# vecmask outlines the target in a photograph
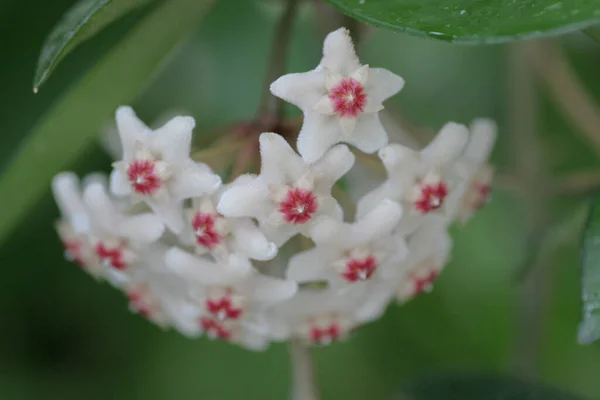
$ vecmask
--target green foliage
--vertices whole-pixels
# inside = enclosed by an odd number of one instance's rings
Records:
[[[595,0],[571,0],[567,1],[547,0],[413,0],[326,0],[343,12],[361,21],[387,29],[459,43],[493,43],[506,42],[521,39],[531,39],[566,33],[588,27],[600,22],[600,4]]]
[[[211,0],[171,0],[158,8],[138,25],[64,96],[52,107],[23,142],[13,159],[0,176],[0,193],[5,193],[0,218],[0,241],[46,190],[53,175],[64,168],[68,168],[95,138],[101,126],[109,119],[118,105],[129,102],[144,88],[172,51],[197,24],[199,19],[205,12]]]
[[[581,261],[582,287],[582,303],[583,307],[582,320],[579,329],[579,342],[586,344],[600,339],[600,193],[594,197],[583,239]]]
[[[136,8],[150,2],[152,0],[80,0],[65,14],[46,39],[40,54],[34,78],[34,90],[44,83],[58,64],[66,55],[83,42],[98,33],[109,24]]]
[[[563,391],[523,381],[519,379],[506,377],[486,376],[454,375],[446,376],[442,375],[427,378],[419,381],[404,393],[407,400],[526,400],[577,400],[578,398]]]
[[[600,43],[600,26],[595,26],[584,30],[584,33],[594,40]]]

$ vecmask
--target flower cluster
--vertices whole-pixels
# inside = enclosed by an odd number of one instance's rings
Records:
[[[447,230],[452,221],[466,222],[489,198],[492,170],[486,163],[495,138],[495,125],[489,120],[477,120],[470,127],[448,122],[426,148],[418,150],[391,143],[378,117],[383,101],[400,91],[405,81],[389,71],[360,64],[347,30],[341,29],[326,36],[322,61],[313,71],[282,76],[270,86],[273,94],[301,108],[305,119],[297,139],[298,154],[282,136],[269,132],[259,135],[260,173],[240,175],[226,185],[208,166],[190,158],[194,119],[177,116],[156,130],[149,129],[128,106],[117,109],[116,120],[122,147],[122,159],[114,163],[110,178],[94,174],[81,181],[72,173],[61,173],[53,180],[53,191],[62,215],[57,227],[67,257],[99,280],[106,280],[126,294],[131,310],[162,327],[173,328],[190,337],[204,335],[260,350],[273,341],[297,338],[320,346],[343,338],[361,324],[378,318],[393,299],[402,303],[430,289],[448,260],[452,244]],[[388,174],[383,183],[360,199],[355,214],[343,209],[331,192],[355,164],[355,152],[367,153],[366,157],[379,157]]]

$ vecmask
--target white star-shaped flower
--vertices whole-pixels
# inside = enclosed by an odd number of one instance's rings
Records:
[[[183,201],[189,198],[211,193],[220,186],[221,180],[206,165],[194,162],[189,156],[191,147],[192,131],[195,125],[194,119],[190,117],[175,117],[158,129],[153,131],[140,121],[130,107],[120,107],[115,114],[123,151],[122,160],[114,163],[114,169],[111,175],[111,191],[118,196],[129,196],[135,201],[144,201],[158,214],[173,232],[180,233],[184,227],[183,208]]]
[[[359,217],[369,212],[373,207],[384,199],[390,199],[403,203],[405,212],[399,227],[400,232],[409,233],[415,230],[424,216],[433,213],[442,213],[447,216],[453,214],[448,205],[455,203],[449,200],[452,196],[461,197],[461,184],[464,180],[464,176],[457,175],[456,160],[461,154],[468,138],[468,130],[465,126],[454,123],[446,123],[432,142],[419,152],[398,144],[392,144],[380,149],[379,155],[387,171],[388,177],[384,183],[361,199],[358,204],[357,213]]]
[[[226,217],[217,212],[216,207],[223,193],[230,188],[245,183],[252,179],[250,176],[241,176],[229,185],[224,185],[212,195],[206,195],[192,200],[192,206],[185,210],[186,218],[186,227],[181,239],[187,244],[193,244],[197,254],[209,253],[219,259],[226,259],[232,252],[252,259],[261,260],[271,260],[277,253],[277,246],[268,240],[252,219],[248,218],[234,218]]]
[[[281,136],[273,133],[264,133],[260,135],[261,167],[260,175],[252,179],[245,177],[246,181],[235,185],[223,193],[217,208],[219,213],[228,217],[249,217],[256,218],[268,239],[280,246],[297,233],[307,235],[318,216],[330,216],[338,219],[342,219],[342,211],[338,203],[331,195],[332,185],[351,168],[354,162],[354,156],[345,145],[339,145],[332,148],[318,161],[313,164],[307,164],[290,146]]]
[[[388,277],[390,273],[406,255],[406,249],[404,240],[401,236],[392,234],[402,215],[402,206],[390,200],[384,200],[369,213],[353,223],[345,223],[331,219],[323,219],[316,224],[311,233],[311,237],[316,243],[315,247],[295,255],[290,259],[287,277],[300,282],[307,282],[324,279],[329,281],[331,285],[345,289],[364,286],[369,282],[384,280]]]
[[[400,91],[404,84],[404,79],[382,68],[371,68],[367,65],[361,65],[356,55],[353,44],[347,29],[341,28],[329,34],[324,41],[323,57],[318,67],[314,71],[285,75],[271,84],[271,93],[299,107],[304,112],[304,122],[298,138],[297,147],[300,154],[309,163],[317,160],[333,145],[340,142],[348,143],[367,153],[373,153],[387,144],[388,138],[377,113],[383,108],[382,102]]]

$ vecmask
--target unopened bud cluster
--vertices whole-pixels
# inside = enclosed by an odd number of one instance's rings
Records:
[[[108,281],[126,294],[131,310],[160,326],[173,328],[190,337],[202,335],[229,341],[251,349],[264,349],[270,342],[298,338],[320,346],[342,338],[361,324],[378,318],[392,300],[404,302],[429,289],[449,259],[451,243],[447,227],[454,221],[464,222],[487,201],[493,172],[486,162],[496,136],[492,121],[478,120],[469,127],[448,122],[426,148],[415,150],[389,141],[378,115],[384,101],[401,90],[405,81],[389,71],[360,64],[347,31],[342,28],[326,36],[322,61],[313,71],[282,76],[270,86],[273,94],[301,108],[305,118],[294,150],[284,138],[274,133],[261,133],[259,140],[261,166],[259,175],[245,174],[226,184],[208,166],[190,159],[193,118],[177,116],[156,130],[149,129],[128,106],[117,109],[116,120],[122,146],[122,158],[114,164],[110,178],[94,174],[80,181],[73,173],[61,173],[53,180],[53,190],[63,218],[56,225],[67,256],[97,279]],[[355,157],[348,145],[363,153],[377,153],[387,172],[387,179],[358,201],[356,215],[345,215],[331,188],[354,167]]]

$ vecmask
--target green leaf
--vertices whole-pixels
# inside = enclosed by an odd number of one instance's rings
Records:
[[[599,25],[586,29],[582,31],[589,37],[599,43],[600,43],[600,25]]]
[[[597,0],[571,0],[567,1],[547,0],[526,1],[502,0],[326,0],[343,12],[363,22],[387,29],[459,43],[495,43],[557,35],[589,27],[600,22],[600,5]]]
[[[457,374],[432,376],[418,381],[408,389],[404,391],[404,396],[400,399],[413,400],[530,400],[578,400],[579,398],[560,390],[515,378],[502,376]]]
[[[110,52],[95,66],[64,96],[40,120],[15,154],[14,158],[0,176],[0,196],[3,200],[0,212],[0,242],[47,190],[52,176],[62,169],[67,168],[84,152],[95,139],[98,131],[106,121],[111,119],[116,108],[131,101],[149,82],[183,38],[197,26],[199,20],[204,14],[211,0],[170,0],[165,2],[141,22]]]
[[[47,80],[54,69],[63,58],[76,47],[99,32],[109,24],[136,8],[150,2],[152,0],[80,0],[67,12],[46,38],[39,57],[34,79],[34,93]]]
[[[600,193],[597,193],[593,199],[586,227],[584,231],[583,237],[581,257],[581,280],[582,320],[579,327],[578,339],[580,343],[585,344],[592,343],[600,338]]]

